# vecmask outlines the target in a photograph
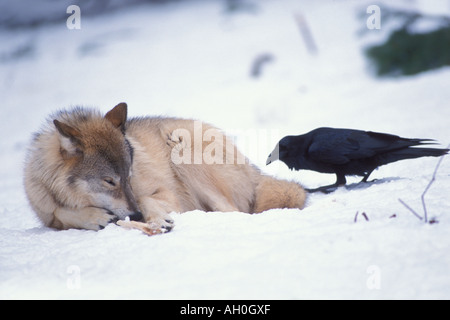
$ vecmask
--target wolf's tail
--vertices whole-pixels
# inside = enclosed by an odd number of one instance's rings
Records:
[[[306,191],[297,183],[284,180],[280,180],[267,176],[262,176],[256,188],[255,193],[256,193],[255,202],[253,213],[259,213],[270,209],[279,208],[297,208],[301,209],[304,207],[306,199]]]

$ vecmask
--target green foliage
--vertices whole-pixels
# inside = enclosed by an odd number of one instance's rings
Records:
[[[450,65],[450,27],[444,27],[428,33],[410,33],[406,28],[402,28],[393,32],[384,44],[370,47],[366,51],[367,56],[371,59],[375,66],[377,75],[382,76],[412,75],[425,71],[439,68],[446,65]]]

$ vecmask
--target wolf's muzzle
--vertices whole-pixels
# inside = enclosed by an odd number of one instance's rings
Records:
[[[133,213],[128,216],[131,221],[143,221],[143,216],[141,212],[136,212],[134,213]]]

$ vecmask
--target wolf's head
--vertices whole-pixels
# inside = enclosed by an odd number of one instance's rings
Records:
[[[130,180],[133,157],[133,148],[125,136],[125,124],[127,116],[127,107],[126,103],[120,103],[103,117],[81,112],[75,112],[68,117],[53,120],[53,122],[59,134],[60,146],[60,153],[68,169],[67,184],[71,194],[76,200],[77,205],[81,207],[95,207],[102,208],[122,219],[128,216],[133,220],[142,220],[142,215],[139,211],[138,205],[131,189]]]

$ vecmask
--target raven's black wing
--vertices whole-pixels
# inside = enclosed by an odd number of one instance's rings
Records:
[[[369,158],[378,154],[406,148],[410,146],[418,145],[426,141],[432,141],[427,139],[406,139],[395,135],[357,130],[347,129],[322,128],[315,133],[311,144],[308,149],[308,155],[312,160],[337,165],[342,165],[354,160]]]
[[[347,163],[350,161],[349,154],[358,150],[359,148],[359,144],[355,144],[353,141],[349,141],[347,135],[340,133],[334,133],[327,131],[316,134],[307,152],[309,158],[313,160],[329,164],[342,165]]]

